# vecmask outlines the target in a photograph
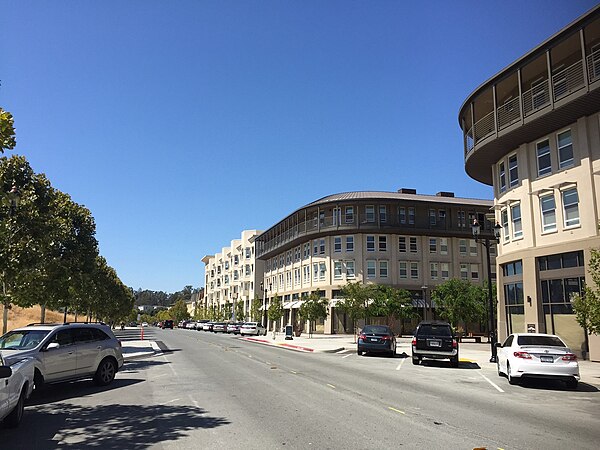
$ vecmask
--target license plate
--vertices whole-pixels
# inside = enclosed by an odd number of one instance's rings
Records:
[[[551,356],[540,356],[540,361],[544,363],[552,363],[554,362],[554,358]]]
[[[429,341],[429,346],[432,347],[441,347],[441,341],[437,340],[431,340],[433,341]]]
[[[378,342],[378,338],[370,338],[370,341],[373,342]]]

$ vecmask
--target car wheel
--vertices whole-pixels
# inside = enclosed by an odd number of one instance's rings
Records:
[[[419,357],[413,355],[412,358],[412,363],[415,365],[419,365],[421,360],[420,359]]]
[[[511,370],[510,365],[507,361],[507,368],[506,373],[507,371],[507,376],[509,384],[514,385],[518,384],[518,380],[514,377],[511,374]]]
[[[572,377],[566,381],[566,385],[568,389],[572,389],[573,390],[577,389],[578,384],[578,380],[576,378]]]
[[[41,392],[44,388],[44,379],[39,370],[35,368],[34,379],[34,389],[36,393],[37,393]]]
[[[100,386],[105,386],[109,384],[114,380],[116,373],[116,365],[114,361],[110,358],[106,358],[101,361],[95,374],[94,379],[95,383]]]
[[[502,377],[503,375],[502,371],[501,371],[499,359],[497,359],[497,370],[498,376]]]
[[[357,349],[357,353],[360,357],[361,356],[363,355],[363,351],[361,349]]]
[[[458,353],[456,356],[450,359],[451,367],[454,368],[458,368],[459,366],[459,358]]]
[[[23,386],[22,390],[17,403],[11,413],[6,417],[4,421],[7,426],[11,428],[16,428],[20,423],[23,415],[24,409],[25,398],[26,394],[27,386]]]

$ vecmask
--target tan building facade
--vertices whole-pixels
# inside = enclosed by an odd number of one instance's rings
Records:
[[[223,247],[220,253],[205,256],[202,260],[205,271],[204,279],[205,283],[204,300],[205,308],[223,310],[228,304],[233,312],[238,302],[242,302],[244,306],[244,317],[235,317],[235,320],[248,320],[250,309],[256,293],[262,292],[259,287],[263,277],[264,263],[256,259],[255,244],[255,238],[262,232],[258,230],[246,230],[241,233],[240,239],[233,240],[228,247]]]
[[[414,303],[423,316],[432,315],[429,299],[431,289],[450,278],[459,278],[482,284],[488,278],[485,249],[472,238],[471,224],[475,218],[485,226],[483,233],[491,234],[492,222],[484,220],[493,205],[492,201],[457,198],[450,192],[441,192],[436,195],[418,195],[414,189],[402,189],[397,192],[351,192],[327,196],[301,208],[289,215],[256,238],[257,257],[264,262],[263,297],[267,299],[267,305],[276,295],[282,299],[285,312],[283,325],[295,323],[297,313],[303,298],[312,292],[318,291],[329,300],[329,314],[326,320],[317,324],[317,331],[325,334],[352,332],[350,321],[336,306],[341,297],[340,288],[350,281],[385,284],[409,290],[413,295]]]
[[[600,248],[599,218],[600,168],[600,7],[596,7],[480,86],[464,103],[459,114],[459,121],[464,134],[465,168],[470,177],[494,187],[494,206],[496,219],[502,228],[497,260],[498,284],[498,334],[501,342],[511,332],[545,332],[559,334],[580,357],[589,345],[590,357],[600,361],[600,340],[596,337],[587,338],[575,319],[571,302],[572,296],[581,293],[583,286],[592,281],[586,270],[592,248]]]

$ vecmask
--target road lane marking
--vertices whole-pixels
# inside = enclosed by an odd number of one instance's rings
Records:
[[[401,414],[406,415],[406,413],[402,411],[392,407],[388,407],[388,409]]]
[[[500,392],[504,393],[505,391],[501,389],[498,385],[493,382],[488,378],[480,372],[478,372],[482,377],[496,389]]]
[[[342,359],[346,358],[350,356],[352,356],[352,354],[349,354],[344,356],[343,355]]]
[[[406,360],[406,358],[404,359],[400,362],[396,368],[397,371],[401,369],[402,366]]]
[[[289,371],[293,374],[297,374],[297,372],[295,371]]]
[[[341,350],[336,352],[338,354],[340,354],[348,352],[350,350],[344,349]]]
[[[335,386],[328,383],[327,386],[333,389],[337,389],[336,388]]]

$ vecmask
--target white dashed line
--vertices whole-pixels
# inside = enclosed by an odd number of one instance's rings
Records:
[[[500,392],[504,393],[505,391],[503,390],[497,385],[484,375],[480,372],[478,372],[482,377],[496,389]]]

